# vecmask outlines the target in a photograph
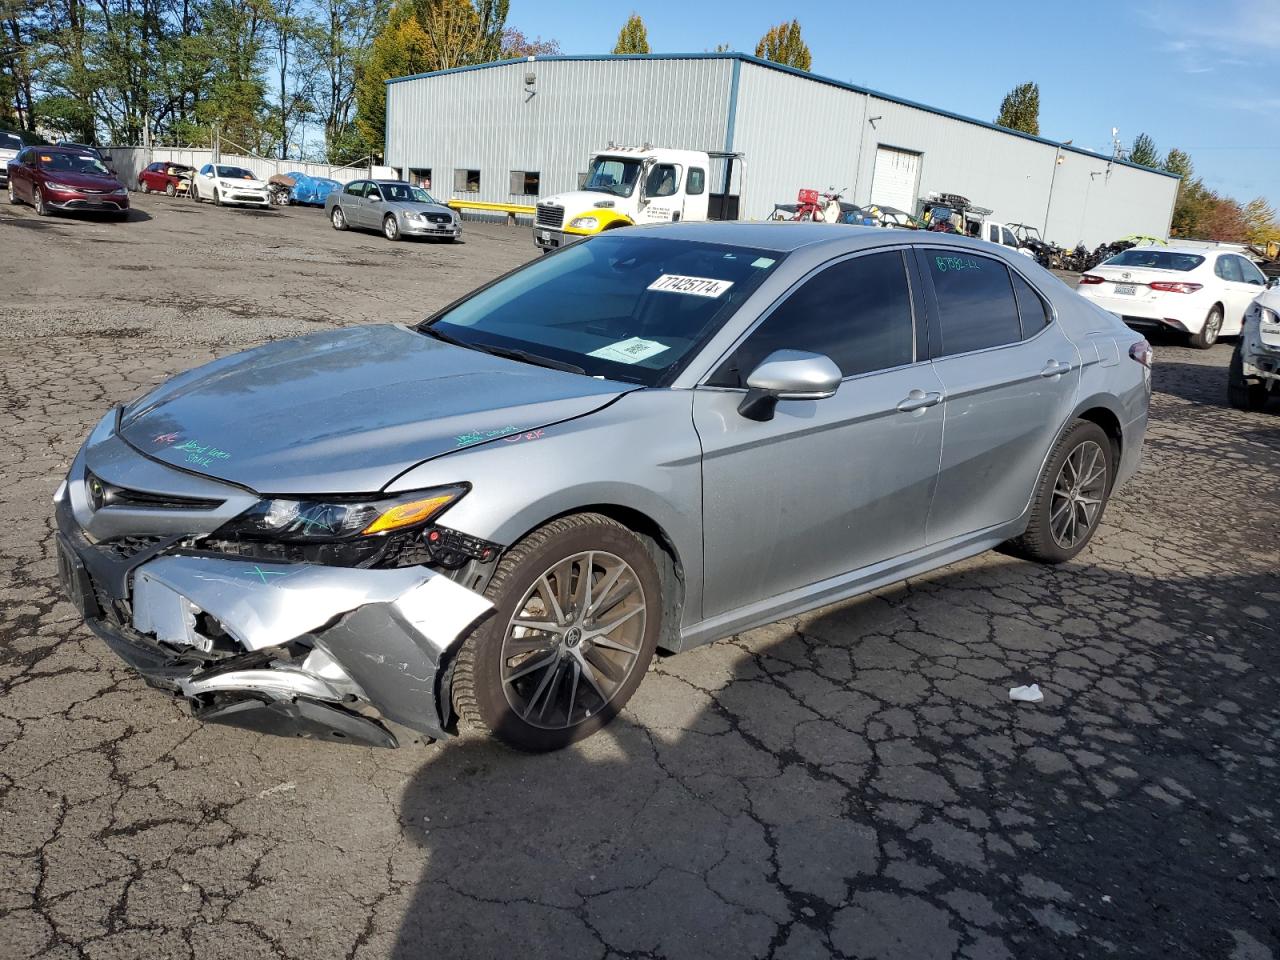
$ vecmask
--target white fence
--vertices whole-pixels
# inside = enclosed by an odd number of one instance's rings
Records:
[[[338,166],[292,160],[275,160],[230,154],[223,152],[219,163],[247,168],[263,180],[275,174],[299,171],[309,176],[333,179],[343,183],[370,176],[381,179],[398,179],[399,175],[394,168],[374,164],[371,173],[368,165]],[[119,179],[130,188],[136,187],[138,173],[153,162],[168,162],[184,164],[197,168],[213,161],[213,150],[206,148],[188,148],[111,146],[102,149]]]

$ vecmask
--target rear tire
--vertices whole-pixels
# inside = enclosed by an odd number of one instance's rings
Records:
[[[1266,405],[1269,391],[1264,383],[1251,382],[1243,375],[1243,361],[1241,344],[1237,343],[1230,362],[1228,378],[1228,401],[1233,408],[1251,411],[1261,410]]]
[[[1221,332],[1223,321],[1223,308],[1216,304],[1209,312],[1206,318],[1205,323],[1200,332],[1192,335],[1189,339],[1190,345],[1198,349],[1208,349],[1216,343]]]
[[[1029,559],[1056,565],[1071,559],[1087,546],[1099,524],[1109,499],[1114,476],[1113,452],[1110,439],[1100,426],[1090,421],[1076,419],[1070,424],[1053,448],[1034,493],[1027,530],[1009,544],[1014,551]]]
[[[592,735],[613,719],[637,689],[651,661],[662,626],[661,577],[648,543],[631,530],[601,514],[576,514],[553,521],[521,540],[504,555],[485,592],[496,610],[463,644],[458,654],[450,691],[461,729],[486,733],[517,749],[533,752],[557,750]]]
[[[344,231],[348,229],[348,223],[341,207],[335,205],[330,215],[331,223],[335,230]]]

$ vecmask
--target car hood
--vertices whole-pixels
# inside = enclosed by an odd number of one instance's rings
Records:
[[[386,201],[385,206],[390,209],[395,209],[407,212],[444,214],[453,217],[452,209],[444,205],[414,201]]]
[[[42,170],[41,173],[46,180],[81,189],[110,191],[124,188],[115,176],[90,174],[56,170]]]
[[[438,341],[404,327],[383,325],[351,328],[280,341],[213,362],[179,376],[129,405],[122,413],[120,433],[136,450],[173,466],[237,484],[266,495],[373,493],[419,462],[588,414],[635,387],[501,358]]]
[[[598,209],[616,209],[623,213],[629,213],[628,205],[632,199],[628,197],[621,197],[598,191],[570,191],[539,199],[539,206],[548,204],[563,207],[566,213],[565,218],[566,222],[573,217],[587,214],[599,204],[612,204]]]

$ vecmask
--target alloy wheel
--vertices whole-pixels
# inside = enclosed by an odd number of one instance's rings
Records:
[[[394,217],[388,216],[384,221],[384,232],[388,240],[397,240],[399,233],[398,223]]]
[[[10,178],[8,184],[8,199],[10,204],[16,205],[19,201],[17,196],[12,178]]]
[[[1063,462],[1054,486],[1051,503],[1049,523],[1051,535],[1058,546],[1065,550],[1071,549],[1088,537],[1100,513],[1108,482],[1106,457],[1099,444],[1091,440],[1086,440],[1073,449]]]
[[[1214,309],[1210,313],[1206,321],[1203,337],[1208,344],[1215,343],[1219,335],[1223,320],[1223,316],[1221,311]]]
[[[508,704],[526,723],[542,729],[561,730],[582,723],[604,708],[632,675],[643,650],[646,619],[646,598],[638,575],[627,562],[612,553],[597,550],[578,553],[558,561],[532,582],[507,625],[502,648],[502,685]]]
[[[334,206],[331,216],[332,225],[335,229],[342,230],[345,225],[345,217],[341,208]]]
[[[42,192],[39,186],[33,186],[33,205],[37,214],[43,216],[47,214],[47,208],[46,208]]]

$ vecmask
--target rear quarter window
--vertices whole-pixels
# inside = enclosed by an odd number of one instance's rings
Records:
[[[926,268],[932,280],[938,305],[941,334],[941,355],[947,356],[1014,343],[1022,339],[1022,329],[1009,270],[1001,261],[964,251],[924,248]]]

